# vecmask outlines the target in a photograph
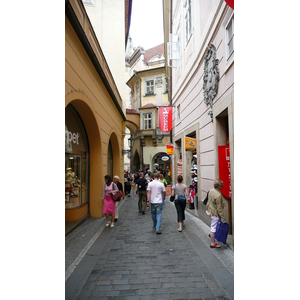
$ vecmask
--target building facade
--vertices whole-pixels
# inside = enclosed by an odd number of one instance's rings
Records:
[[[112,176],[116,174],[122,175],[124,169],[122,152],[126,121],[124,105],[116,84],[83,4],[81,0],[67,0],[65,6],[65,221],[69,222],[81,220],[89,215],[93,217],[102,217],[102,195],[104,184],[104,177],[107,173]],[[126,28],[121,37],[116,37],[123,40],[125,50],[125,36],[130,28]],[[128,16],[123,7],[123,20]]]
[[[165,173],[169,173],[170,167],[170,158],[166,152],[166,146],[170,141],[170,133],[161,131],[159,127],[159,107],[165,106],[169,106],[168,93],[168,82],[165,75],[165,67],[164,44],[145,50],[141,47],[137,47],[134,52],[126,62],[128,78],[127,84],[130,88],[130,108],[126,112],[128,121],[132,117],[138,117],[137,125],[134,132],[134,138],[135,140],[132,153],[131,164],[132,171],[145,170],[153,171],[160,170]]]
[[[191,183],[191,170],[197,170],[197,180],[198,200],[195,206],[195,214],[209,225],[211,221],[205,212],[205,207],[201,202],[205,197],[208,190],[213,187],[213,183],[216,178],[220,178],[225,182],[226,188],[222,192],[226,200],[226,218],[230,225],[230,233],[234,235],[234,12],[224,0],[214,0],[210,1],[202,0],[197,1],[185,0],[173,0],[164,2],[164,17],[165,27],[169,32],[165,36],[165,42],[168,47],[167,63],[169,68],[170,100],[173,107],[173,117],[172,140],[174,147],[173,165],[174,176],[181,172],[187,185]],[[195,147],[188,147],[187,141],[191,139]]]

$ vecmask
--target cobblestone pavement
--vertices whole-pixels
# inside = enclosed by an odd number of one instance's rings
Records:
[[[152,227],[152,221],[149,207],[144,215],[138,213],[137,198],[127,198],[121,202],[119,220],[114,228],[105,228],[105,218],[90,223],[91,231],[83,234],[83,228],[88,231],[88,225],[76,229],[66,239],[66,282],[65,287],[66,299],[157,299],[234,299],[233,251],[225,245],[220,249],[210,249],[209,228],[201,220],[189,213],[186,213],[186,222],[182,233],[177,231],[176,210],[174,204],[170,202],[168,196],[164,206],[162,220],[162,234],[156,234]],[[71,265],[71,253],[75,252],[74,242],[78,243],[83,238],[85,245]],[[91,239],[91,233],[97,230],[95,234]],[[84,239],[90,239],[88,244]],[[94,226],[99,224],[99,228]]]

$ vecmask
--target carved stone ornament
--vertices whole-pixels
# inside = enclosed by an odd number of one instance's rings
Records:
[[[212,44],[207,48],[207,52],[204,58],[205,62],[204,67],[203,87],[204,93],[204,99],[205,103],[210,105],[211,109],[213,105],[213,100],[215,97],[217,93],[218,88],[219,72],[218,67],[219,61],[216,57],[216,50],[215,46]]]

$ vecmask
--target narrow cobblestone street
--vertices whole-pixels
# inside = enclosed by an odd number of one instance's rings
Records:
[[[158,236],[152,228],[152,222],[149,207],[144,215],[138,213],[137,198],[127,196],[125,200],[121,202],[119,220],[114,228],[105,228],[105,218],[99,219],[90,219],[80,226],[85,226],[86,234],[79,227],[66,237],[66,299],[220,299],[234,299],[233,251],[225,244],[221,249],[209,249],[209,227],[191,213],[186,212],[186,224],[182,233],[177,231],[176,212],[174,205],[166,198],[162,220],[162,234]],[[81,254],[76,267],[70,264],[71,253],[75,253],[76,248],[74,244],[77,235],[83,236],[90,235],[89,228],[96,233],[90,246],[82,245]],[[77,242],[82,239],[77,237]],[[99,223],[99,227],[94,225]]]

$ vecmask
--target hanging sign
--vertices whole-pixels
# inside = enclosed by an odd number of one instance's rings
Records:
[[[166,145],[166,150],[167,148],[166,153],[169,155],[174,155],[174,149],[173,145]]]
[[[162,132],[169,132],[172,128],[172,107],[165,107],[161,106],[163,107],[159,107],[159,127]]]
[[[196,139],[187,137],[185,137],[185,148],[188,149],[196,149]]]
[[[234,0],[225,0],[226,3],[233,9],[234,9]]]
[[[230,153],[229,146],[218,146],[219,167],[219,178],[224,182],[224,186],[221,190],[222,194],[227,198],[231,199],[231,178],[230,159]]]

